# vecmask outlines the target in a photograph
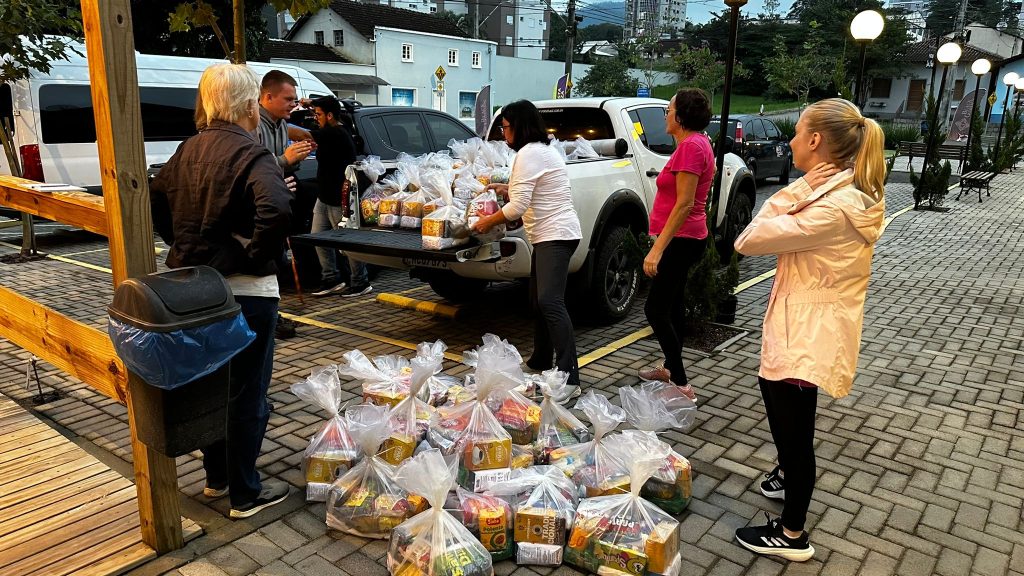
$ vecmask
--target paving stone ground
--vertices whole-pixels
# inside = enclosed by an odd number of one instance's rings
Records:
[[[1024,265],[1024,174],[998,176],[985,202],[947,200],[950,213],[900,211],[913,203],[908,184],[892,184],[887,191],[887,214],[896,216],[876,248],[858,374],[852,395],[836,402],[821,394],[816,430],[818,480],[808,524],[817,555],[804,565],[753,556],[731,541],[734,529],[782,509],[756,491],[760,476],[772,467],[775,455],[756,384],[761,323],[771,280],[742,291],[736,325],[750,334],[713,357],[686,352],[687,369],[702,401],[694,428],[665,435],[695,466],[694,499],[681,520],[683,574],[859,574],[1024,575],[1022,512],[1024,489]],[[442,338],[455,353],[475,346],[485,331],[505,336],[528,354],[531,326],[521,287],[496,287],[455,321],[385,307],[368,297],[355,301],[285,297],[281,309],[328,324],[326,328],[300,324],[298,338],[278,342],[271,394],[275,407],[259,464],[264,472],[296,486],[287,503],[244,522],[223,521],[226,499],[211,501],[201,495],[204,477],[197,453],[178,458],[179,483],[190,510],[208,532],[181,551],[134,570],[134,574],[213,575],[383,575],[386,543],[327,532],[323,504],[305,504],[298,490],[304,482],[297,467],[307,440],[322,424],[323,415],[286,391],[314,367],[339,361],[344,352],[356,347],[371,355],[410,352],[376,337],[412,342]],[[65,261],[0,266],[0,282],[97,328],[105,328],[105,307],[112,295],[109,273]],[[65,392],[63,399],[31,409],[127,464],[131,457],[125,409],[41,362],[42,384]],[[583,381],[614,398],[618,386],[636,383],[635,368],[660,360],[657,342],[648,338],[635,342],[583,368]],[[105,240],[45,224],[39,241],[44,251],[103,268],[110,263]],[[0,392],[28,405],[33,392],[25,388],[28,353],[0,340]],[[609,328],[577,321],[577,343],[581,355],[645,327],[641,301],[627,319]],[[373,282],[377,291],[407,292],[411,297],[438,300],[427,288],[397,272],[384,272]],[[498,576],[575,575],[573,568],[518,567],[506,561],[496,566]],[[741,279],[755,278],[775,267],[773,257],[743,259]],[[17,230],[0,230],[0,254],[13,252],[19,242]],[[354,400],[360,391],[350,383],[343,399]],[[759,189],[758,204],[779,187]],[[466,369],[448,361],[445,369],[457,375]]]

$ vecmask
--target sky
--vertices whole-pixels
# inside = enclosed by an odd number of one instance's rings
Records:
[[[711,12],[719,12],[727,7],[723,0],[688,0],[687,7],[687,20],[694,23],[704,23],[711,19]],[[746,16],[754,16],[763,11],[763,0],[750,0],[747,4],[740,9],[741,13]],[[793,4],[793,0],[780,0],[780,6],[779,11],[781,15],[785,15]]]

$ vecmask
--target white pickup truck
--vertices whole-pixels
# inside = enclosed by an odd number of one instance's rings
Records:
[[[573,140],[582,135],[589,140],[618,140],[614,156],[569,161],[567,165],[573,192],[573,202],[582,224],[583,238],[570,263],[571,290],[579,291],[588,300],[588,309],[607,322],[626,317],[636,297],[640,280],[635,238],[648,232],[648,217],[656,192],[655,179],[675,148],[674,139],[665,132],[665,111],[669,102],[650,98],[588,98],[536,102],[550,132],[560,140]],[[439,251],[423,250],[419,234],[413,231],[362,227],[355,193],[350,195],[352,217],[338,230],[296,237],[292,240],[334,247],[366,262],[392,268],[409,269],[412,276],[428,282],[436,293],[455,302],[480,293],[489,282],[528,278],[531,273],[531,247],[521,229],[510,232],[500,241]],[[734,238],[750,221],[755,195],[754,177],[739,157],[731,153],[726,154],[716,227],[719,245],[730,251]],[[497,129],[492,126],[491,138],[497,138]]]

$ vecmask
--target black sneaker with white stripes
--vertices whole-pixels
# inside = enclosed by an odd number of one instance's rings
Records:
[[[760,487],[762,494],[769,498],[779,500],[785,500],[784,480],[780,472],[780,467],[776,466],[773,470],[765,475],[766,480],[761,482]]]
[[[777,556],[793,561],[804,562],[813,557],[815,551],[808,541],[808,535],[806,531],[798,538],[793,539],[785,535],[780,519],[772,519],[765,513],[768,523],[763,526],[750,526],[742,528],[736,530],[735,537],[740,544],[749,550],[759,554]]]

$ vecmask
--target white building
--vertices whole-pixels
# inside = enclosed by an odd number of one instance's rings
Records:
[[[627,38],[635,37],[649,31],[654,30],[660,33],[665,33],[671,30],[683,30],[685,26],[687,4],[686,0],[626,0],[625,13],[624,33]]]
[[[360,0],[363,1],[396,8],[400,8],[425,13],[433,13],[447,11],[457,14],[467,14],[467,2],[464,0],[377,0]]]
[[[274,64],[292,65],[307,70],[323,82],[338,98],[353,98],[365,104],[373,105],[378,103],[378,86],[387,86],[387,82],[376,75],[376,65],[352,63],[328,46],[271,39],[263,47],[261,55],[257,60]]]

